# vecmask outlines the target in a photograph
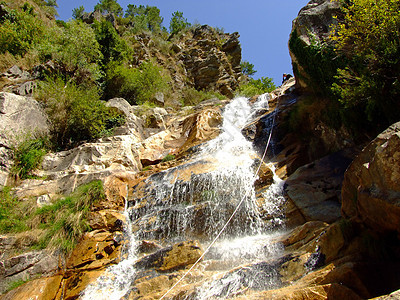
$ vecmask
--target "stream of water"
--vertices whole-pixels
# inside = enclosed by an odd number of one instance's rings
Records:
[[[279,244],[271,242],[275,231],[283,225],[282,198],[283,182],[276,176],[272,164],[270,167],[274,174],[274,183],[266,190],[257,195],[253,185],[257,178],[255,173],[260,161],[253,148],[252,143],[243,136],[242,129],[245,125],[254,120],[260,110],[268,111],[269,94],[264,94],[252,106],[247,99],[242,97],[234,99],[224,108],[222,130],[219,136],[203,145],[194,159],[186,165],[175,167],[151,176],[144,182],[147,188],[140,193],[142,196],[126,207],[125,213],[129,222],[125,234],[130,237],[130,244],[124,259],[117,265],[110,267],[103,276],[85,290],[82,299],[120,299],[129,289],[137,271],[133,266],[138,257],[137,246],[139,240],[164,240],[170,243],[192,239],[199,239],[205,248],[223,227],[238,204],[243,201],[234,218],[216,244],[212,247],[202,263],[205,268],[212,269],[214,261],[224,261],[225,272],[234,267],[247,264],[253,264],[252,271],[240,272],[229,272],[203,284],[197,288],[197,299],[223,298],[239,291],[244,287],[257,288],[262,280],[264,288],[272,288],[278,284],[273,268],[265,266],[266,262],[281,254],[282,248]],[[261,213],[261,210],[269,215],[268,226]],[[191,168],[204,168],[204,172],[193,172]],[[189,173],[189,178],[181,178],[184,172]],[[256,199],[261,196],[266,200],[261,203]],[[133,234],[132,227],[137,228]]]

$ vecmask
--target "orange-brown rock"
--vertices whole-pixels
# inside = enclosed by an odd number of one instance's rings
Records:
[[[400,235],[400,122],[394,124],[374,139],[356,158],[346,171],[342,191],[342,214],[346,217],[366,225],[377,232],[385,233],[395,231]]]
[[[29,299],[44,300],[50,300],[55,299],[60,287],[62,279],[62,275],[59,275],[51,277],[46,277],[30,281],[0,297],[1,300]]]
[[[361,298],[350,289],[346,287],[339,284],[333,284],[319,285],[307,287],[288,287],[280,289],[257,293],[250,293],[246,296],[234,298],[237,299],[260,299],[283,300],[306,300],[310,299],[317,300],[332,300],[336,299],[347,300],[361,300]]]
[[[202,111],[187,118],[183,123],[182,127],[182,131],[187,134],[187,138],[185,142],[179,150],[179,153],[182,153],[186,151],[190,148],[205,142],[214,138],[218,136],[220,132],[219,126],[222,121],[222,116],[220,110],[215,108],[211,108]]]
[[[72,252],[67,261],[66,267],[67,269],[67,274],[79,271],[98,269],[119,262],[120,257],[121,245],[123,242],[123,238],[122,233],[118,232],[111,233],[106,231],[97,230],[92,232],[86,233],[76,247]]]
[[[82,272],[74,273],[63,281],[62,291],[63,297],[59,300],[70,300],[77,299],[89,284],[94,283],[97,278],[103,274],[105,270],[103,269],[101,270],[97,270]]]
[[[198,241],[188,241],[184,242],[178,243],[166,248],[161,249],[154,253],[146,256],[139,260],[136,264],[137,267],[146,269],[153,268],[160,272],[164,272],[176,270],[184,268],[190,265],[195,263],[201,256],[203,251]]]

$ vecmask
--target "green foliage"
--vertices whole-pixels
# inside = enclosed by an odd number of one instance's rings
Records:
[[[100,46],[100,50],[103,56],[101,62],[102,71],[106,71],[112,61],[113,62],[122,63],[129,55],[130,51],[125,41],[120,37],[115,29],[110,22],[104,20],[94,23],[94,27],[96,39]]]
[[[240,65],[242,70],[242,73],[249,76],[255,75],[254,74],[258,71],[254,70],[254,65],[246,61],[242,61]]]
[[[72,12],[72,14],[73,18],[77,20],[82,18],[85,12],[85,10],[84,5],[83,7],[82,5],[78,7],[73,9]]]
[[[114,109],[106,107],[104,103],[100,101],[97,87],[78,86],[70,82],[67,83],[58,77],[54,79],[49,79],[41,84],[37,94],[37,99],[43,101],[52,125],[52,136],[56,147],[64,149],[74,146],[80,142],[86,140],[92,140],[100,137],[114,126],[120,125],[124,120],[119,112]]]
[[[146,6],[142,5],[136,6],[137,5],[128,4],[127,11],[126,9],[125,17],[130,19],[133,24],[133,32],[136,33],[148,30],[154,32],[160,32],[163,19],[160,15],[160,11],[157,7],[153,6],[146,5]]]
[[[123,12],[123,10],[119,3],[115,0],[100,0],[98,4],[95,5],[94,10],[97,10],[104,14],[111,13],[115,14],[117,16],[122,16]]]
[[[194,106],[202,102],[203,101],[215,98],[222,100],[227,98],[218,92],[214,91],[199,91],[194,88],[189,87],[185,87],[182,91],[182,95],[181,102],[182,106]]]
[[[21,179],[25,179],[30,178],[31,172],[37,168],[41,164],[43,157],[47,152],[49,148],[49,143],[47,139],[43,137],[35,137],[31,135],[26,135],[13,149],[13,154],[14,164],[12,168],[11,173]]]
[[[87,218],[93,204],[105,198],[102,181],[95,181],[78,187],[73,193],[66,197],[60,199],[54,203],[38,209],[35,213],[36,217],[40,220],[38,226],[45,230],[45,232],[40,241],[38,247],[43,248],[49,247],[52,248],[60,248],[65,251],[70,251],[84,232],[90,230],[90,226],[88,225]]]
[[[78,20],[74,20],[67,23],[65,27],[56,27],[50,28],[47,32],[46,37],[37,47],[42,61],[52,60],[56,63],[58,72],[63,75],[64,79],[74,80],[78,84],[85,82],[93,82],[100,78],[101,73],[98,65],[102,57],[100,50],[100,46],[97,41],[93,29],[89,26]]]
[[[34,16],[33,10],[26,7],[26,11],[11,10],[0,19],[0,53],[4,53],[8,52],[14,55],[24,55],[37,43],[42,39],[45,29],[43,22]]]
[[[175,156],[170,154],[167,154],[162,160],[162,162],[166,162],[171,161],[175,159]]]
[[[345,16],[344,22],[339,24],[335,29],[335,34],[331,37],[336,43],[335,49],[337,53],[343,55],[348,58],[349,62],[346,67],[340,67],[337,73],[336,81],[333,85],[333,90],[347,108],[362,107],[369,120],[379,128],[383,128],[398,120],[400,116],[400,33],[400,2],[395,0],[352,0],[343,9]]]
[[[137,68],[130,68],[123,65],[119,65],[110,67],[107,76],[106,90],[109,96],[118,97],[122,97],[132,104],[142,104],[151,100],[156,92],[163,92],[167,90],[168,86],[168,79],[162,75],[162,69],[149,61],[148,62],[144,62]]]
[[[25,205],[17,199],[12,195],[11,188],[6,186],[0,192],[0,233],[15,233],[24,231],[29,229],[26,222],[26,214],[29,209],[26,209]]]
[[[171,34],[174,35],[187,28],[191,26],[191,25],[187,20],[187,19],[183,17],[183,12],[177,11],[172,14],[172,18],[171,18],[169,27],[170,31]]]
[[[0,193],[0,233],[15,233],[25,231],[32,229],[38,230],[42,230],[42,234],[34,248],[42,249],[47,247],[55,249],[60,248],[65,251],[70,251],[84,232],[90,230],[87,220],[88,215],[91,210],[94,203],[105,199],[104,189],[101,181],[94,181],[79,187],[67,197],[58,199],[54,203],[35,209],[36,205],[32,201],[20,200],[12,196],[10,187],[5,187]]]
[[[254,79],[250,78],[248,83],[241,85],[239,88],[238,94],[241,95],[248,97],[251,97],[255,95],[260,95],[269,92],[271,92],[276,89],[276,87],[272,80],[272,78],[266,77],[262,77],[259,79]]]
[[[296,57],[297,61],[292,67],[296,77],[306,82],[309,87],[317,94],[329,97],[334,98],[330,88],[334,81],[334,77],[338,68],[345,65],[345,61],[334,52],[333,46],[327,43],[321,43],[314,40],[310,45],[306,45],[299,37],[297,31],[293,31],[289,40],[289,47]],[[308,76],[306,78],[298,69],[298,65],[300,65]],[[311,35],[310,39],[313,40]]]

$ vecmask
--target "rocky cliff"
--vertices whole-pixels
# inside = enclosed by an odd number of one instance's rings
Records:
[[[166,68],[173,81],[173,87],[178,91],[186,87],[192,87],[198,90],[215,90],[231,99],[234,93],[238,87],[241,74],[241,49],[238,32],[231,34],[217,32],[217,30],[207,25],[203,25],[186,32],[178,39],[173,39],[170,44],[166,44],[168,49],[158,47],[157,43],[151,35],[142,34],[136,37],[136,43],[134,44],[135,54],[135,60],[137,64],[155,57],[158,64]]]
[[[34,178],[22,181],[12,191],[16,200],[34,207],[48,207],[83,184],[101,179],[105,193],[87,209],[87,226],[72,251],[34,250],[42,229],[0,236],[0,285],[1,299],[79,299],[88,294],[103,297],[112,290],[116,298],[129,299],[161,298],[168,293],[166,299],[207,299],[213,297],[250,299],[397,299],[400,287],[399,190],[399,123],[394,124],[366,145],[345,141],[345,130],[328,127],[318,118],[323,106],[302,123],[292,117],[298,113],[299,104],[307,106],[307,85],[298,75],[267,96],[268,105],[256,99],[217,100],[213,99],[179,110],[133,106],[122,98],[110,99],[106,106],[115,107],[125,115],[126,123],[115,129],[112,135],[65,151],[47,154]],[[221,89],[225,83],[221,78],[231,78],[226,82],[232,90],[235,84],[235,68],[217,64],[217,60],[234,59],[225,57],[228,52],[238,59],[237,35],[225,35],[226,40],[219,42],[219,52],[208,39],[215,34],[213,29],[203,26],[188,34],[182,45],[173,45],[174,56],[185,68],[189,84],[194,86],[211,85]],[[324,38],[337,5],[330,1],[311,1],[300,13],[294,28],[302,43],[312,43],[309,33]],[[6,128],[33,129],[28,116],[39,115],[38,129],[46,130],[46,119],[34,99],[3,92],[3,117],[9,122]],[[220,228],[233,212],[238,199],[243,199],[243,205],[238,207],[237,214],[222,236],[223,241],[207,250],[216,228]],[[157,55],[149,40],[143,42],[144,55]],[[313,132],[313,137],[299,137],[305,127]],[[20,108],[27,104],[36,109],[25,114]],[[218,151],[225,147],[222,138],[234,153]],[[9,162],[3,158],[5,168],[3,172],[9,171]],[[261,160],[262,153],[268,145],[265,162]],[[247,236],[259,230],[267,235]],[[302,76],[306,78],[307,65],[298,65],[305,72]],[[253,173],[259,171],[254,178],[247,173],[245,166]],[[6,293],[16,282],[22,285]],[[9,150],[5,138],[4,158]],[[30,227],[43,221],[35,218]],[[237,119],[240,125],[237,129],[232,126]],[[241,119],[246,113],[251,121]],[[272,129],[272,143],[267,143]],[[217,81],[208,81],[214,74]],[[198,265],[189,272],[196,260]],[[22,119],[12,118],[22,114]]]

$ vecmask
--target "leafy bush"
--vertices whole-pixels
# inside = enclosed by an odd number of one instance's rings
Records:
[[[169,27],[170,31],[171,34],[174,35],[187,28],[191,26],[191,25],[187,20],[187,19],[183,17],[183,13],[178,11],[177,11],[172,14],[172,18],[171,18]]]
[[[36,98],[44,102],[46,111],[50,119],[52,127],[52,137],[56,147],[63,149],[74,146],[80,142],[86,140],[92,140],[100,137],[106,132],[115,126],[119,126],[124,122],[124,118],[116,109],[106,107],[104,103],[99,98],[98,89],[95,87],[78,86],[70,82],[65,83],[60,77],[42,82],[37,93]]]
[[[8,52],[14,55],[23,55],[37,43],[42,39],[45,29],[43,22],[34,16],[33,11],[27,9],[26,11],[10,10],[0,20],[0,53],[4,53]]]
[[[49,143],[47,139],[43,137],[35,137],[31,135],[26,135],[13,149],[13,154],[14,164],[12,168],[11,173],[21,179],[25,179],[29,178],[32,171],[37,168],[41,164],[43,157],[47,152],[49,148]]]
[[[60,248],[65,251],[70,251],[84,232],[90,230],[87,219],[94,203],[105,199],[104,189],[101,181],[94,181],[79,187],[67,197],[59,199],[52,204],[44,206],[40,208],[36,208],[36,202],[24,200],[21,201],[12,196],[10,187],[5,187],[0,193],[0,233],[16,233],[31,230],[41,230],[42,232],[39,239],[33,247],[37,249],[41,249],[49,247],[53,249]]]
[[[81,21],[75,20],[66,23],[66,27],[55,27],[48,29],[47,36],[37,47],[40,53],[41,60],[46,61],[50,59],[56,63],[58,72],[63,75],[64,79],[74,80],[75,83],[92,82],[99,79],[101,75],[99,65],[103,57],[100,51],[100,46],[96,39],[95,31],[89,26]]]
[[[248,97],[251,97],[255,95],[260,95],[269,92],[271,92],[276,89],[276,87],[271,78],[266,77],[262,77],[259,79],[255,79],[249,78],[249,79],[248,83],[244,84],[242,84],[239,88],[238,94],[241,95]]]
[[[333,90],[347,108],[362,106],[370,122],[381,129],[398,120],[400,115],[400,79],[399,75],[400,65],[400,2],[395,0],[353,0],[344,6],[343,11],[345,15],[344,21],[335,28],[335,34],[331,37],[336,43],[335,52],[344,56],[350,61],[345,67],[340,67],[337,73],[336,81],[333,85]]]
[[[168,86],[167,81],[169,79],[162,75],[163,70],[149,61],[141,64],[139,68],[129,68],[123,65],[118,65],[114,67],[110,67],[107,76],[106,94],[110,97],[122,97],[132,104],[142,104],[151,100],[156,92],[162,92],[167,90]]]
[[[309,87],[317,94],[329,97],[334,99],[331,89],[331,86],[334,81],[334,77],[337,69],[345,65],[346,62],[334,52],[333,44],[327,42],[323,43],[318,42],[310,36],[311,45],[306,45],[300,38],[297,31],[293,31],[289,40],[289,47],[296,57],[297,63],[293,63],[293,70],[296,77],[306,82]],[[300,65],[308,76],[306,79],[299,71],[298,65]]]
[[[225,99],[227,98],[218,92],[214,91],[199,91],[194,88],[189,87],[185,87],[182,91],[182,95],[181,102],[182,106],[192,106],[196,105],[205,100],[208,100],[213,98],[217,98],[221,100]]]
[[[162,162],[166,162],[171,161],[175,159],[175,156],[170,154],[167,154],[162,160]]]
[[[28,279],[26,280],[22,279],[17,279],[19,280],[12,281],[8,286],[6,290],[6,292],[10,291],[28,282],[30,280]]]

